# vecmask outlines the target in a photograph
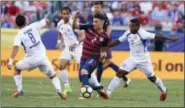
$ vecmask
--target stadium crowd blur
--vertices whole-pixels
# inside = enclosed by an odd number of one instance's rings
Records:
[[[155,1],[151,2],[131,1],[106,1],[102,2],[103,6],[103,10],[107,15],[110,21],[113,26],[123,26],[128,25],[130,19],[134,17],[136,17],[140,19],[142,25],[145,26],[154,26],[169,27],[173,31],[179,32],[183,32],[184,20],[184,2],[182,1]],[[60,14],[60,9],[64,6],[69,6],[72,10],[72,14],[73,14],[78,10],[80,10],[82,14],[81,15],[79,21],[82,23],[88,23],[90,19],[89,17],[91,14],[93,10],[92,5],[93,7],[93,2],[91,1],[52,1],[48,2],[44,1],[2,1],[1,8],[1,27],[4,28],[15,28],[14,22],[13,22],[16,15],[20,13],[26,16],[28,23],[39,20],[46,16],[50,16],[48,17],[53,21],[50,26],[50,28],[54,28],[61,17],[60,18],[59,12]]]

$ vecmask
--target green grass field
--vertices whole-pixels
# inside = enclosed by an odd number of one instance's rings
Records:
[[[24,96],[23,96],[16,98],[12,98],[12,94],[15,90],[15,87],[13,77],[1,77],[1,88],[2,102],[1,106],[6,107],[14,107],[12,106],[21,107],[55,107],[84,107],[82,106],[91,107],[95,107],[99,106],[104,107],[183,107],[184,105],[184,80],[164,80],[164,82],[168,88],[168,95],[166,101],[163,102],[159,101],[159,97],[160,93],[156,86],[154,85],[150,82],[146,80],[134,80],[133,78],[131,85],[127,88],[123,88],[121,84],[123,84],[123,82],[121,82],[121,83],[118,89],[117,88],[115,92],[113,92],[112,96],[109,100],[105,100],[101,98],[96,98],[96,91],[90,99],[84,100],[79,100],[78,98],[80,95],[80,84],[78,80],[79,79],[70,79],[72,88],[73,89],[73,93],[68,95],[68,100],[61,100],[57,94],[56,95],[55,90],[52,85],[49,79],[45,78],[23,78]],[[103,78],[102,83],[106,89],[111,79],[104,79]]]

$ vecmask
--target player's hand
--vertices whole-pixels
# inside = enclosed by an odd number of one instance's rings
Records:
[[[79,17],[80,13],[80,11],[78,11],[76,12],[74,17],[77,18]]]
[[[69,45],[69,50],[72,51],[74,51],[77,45],[75,42],[74,45],[73,43],[70,47]]]
[[[60,50],[61,48],[61,43],[57,43],[56,48]]]
[[[177,37],[171,37],[171,39],[170,40],[175,42],[176,41],[177,41],[181,38]]]
[[[11,58],[8,60],[8,64],[7,67],[10,71],[12,69],[13,61]]]

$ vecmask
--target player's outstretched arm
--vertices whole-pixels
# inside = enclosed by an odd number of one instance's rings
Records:
[[[18,52],[19,46],[14,46],[10,57],[8,61],[8,66],[7,64],[8,68],[8,69],[12,69],[13,61],[13,60],[17,54]]]
[[[49,24],[49,20],[46,18],[43,19],[39,21],[34,23],[34,24],[37,29],[41,29],[45,27]]]
[[[179,37],[167,37],[159,35],[155,35],[155,39],[163,40],[167,40],[174,41],[174,42],[179,40]]]
[[[74,17],[73,23],[72,26],[73,29],[79,29],[79,25],[77,23],[77,18],[79,17],[80,13],[81,12],[77,11]]]
[[[114,47],[120,44],[121,42],[118,38],[117,40],[113,42],[109,45],[108,44],[108,48]]]

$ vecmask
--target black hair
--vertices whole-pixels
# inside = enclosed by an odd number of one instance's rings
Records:
[[[63,10],[68,10],[71,14],[71,9],[68,7],[64,7],[61,9],[61,13]]]
[[[103,1],[95,1],[93,5],[100,5],[102,8],[103,4]]]
[[[17,15],[15,20],[16,24],[18,27],[22,27],[26,24],[26,20],[24,16],[19,14],[20,15]]]
[[[96,13],[94,16],[94,18],[97,18],[101,20],[105,20],[105,19],[104,15],[100,13]]]
[[[139,19],[135,18],[133,19],[131,19],[130,22],[134,23],[138,26],[140,26],[140,22]]]

